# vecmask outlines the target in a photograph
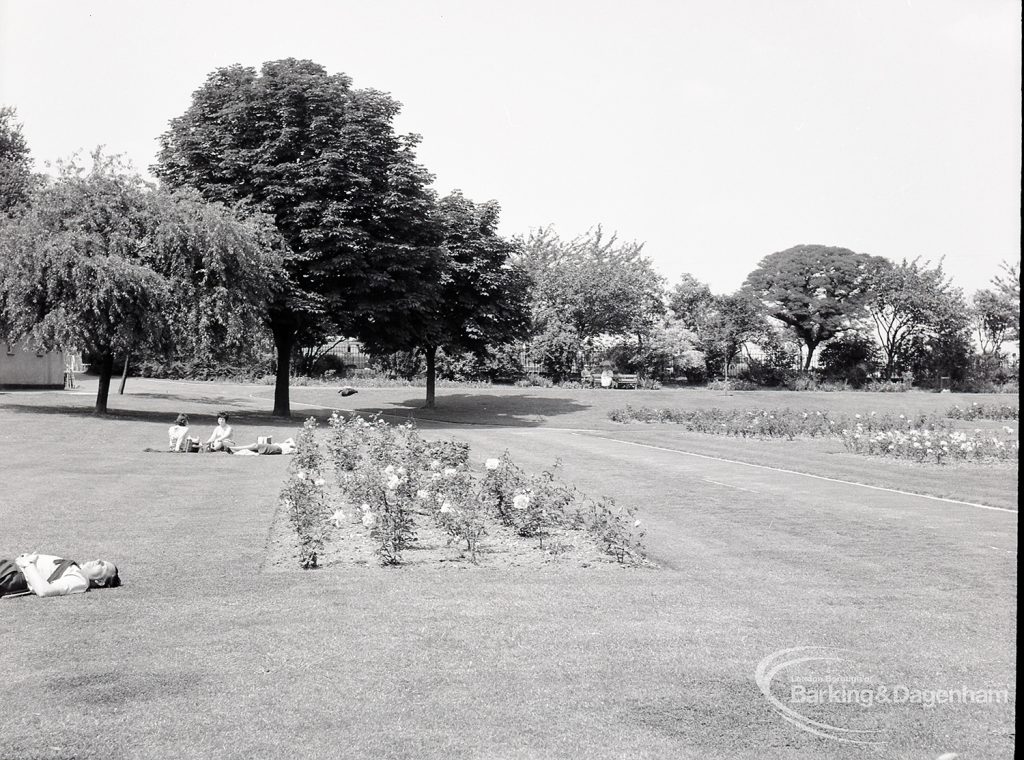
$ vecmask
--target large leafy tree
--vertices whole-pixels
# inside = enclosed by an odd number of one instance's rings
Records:
[[[458,190],[437,202],[433,218],[441,237],[442,265],[437,279],[432,283],[428,301],[410,308],[406,305],[387,312],[377,312],[362,320],[357,329],[360,336],[372,351],[420,350],[425,355],[427,376],[426,406],[435,406],[436,352],[441,348],[447,353],[471,352],[483,356],[490,347],[526,337],[529,324],[529,278],[515,257],[519,245],[504,239],[497,232],[500,208],[495,201],[478,204],[467,198]]]
[[[533,231],[523,243],[522,261],[534,284],[531,308],[534,332],[538,335],[538,346],[544,347],[544,364],[559,377],[569,371],[563,360],[576,351],[566,351],[574,341],[577,347],[592,347],[599,336],[627,336],[636,337],[640,350],[664,314],[664,281],[644,255],[642,243],[621,243],[616,235],[606,236],[600,226],[568,241],[560,239],[551,227]]]
[[[725,295],[714,295],[709,286],[689,274],[683,274],[669,295],[669,307],[679,321],[696,335],[698,347],[707,363],[706,369],[708,373],[716,371],[718,366],[723,366],[728,377],[729,367],[747,343],[762,340],[769,328],[758,302],[746,291]]]
[[[15,121],[17,110],[8,106],[0,106],[0,213],[6,213],[27,202],[33,183],[32,164],[27,143],[22,133],[20,124]]]
[[[912,346],[920,344],[919,339],[935,335],[941,326],[948,323],[948,314],[966,309],[962,295],[944,274],[941,263],[933,268],[926,262],[915,259],[911,261],[903,260],[898,266],[882,259],[877,261],[870,278],[870,286],[866,306],[869,317],[883,355],[885,376],[890,377],[906,368],[908,352]]]
[[[429,219],[433,199],[426,188],[431,178],[413,159],[417,136],[395,134],[392,123],[401,105],[388,95],[369,89],[354,89],[348,76],[328,73],[322,66],[307,60],[287,59],[263,64],[261,71],[237,65],[214,71],[193,97],[192,105],[164,132],[154,173],[172,187],[194,187],[207,199],[250,206],[271,216],[290,250],[286,262],[291,288],[270,307],[269,318],[277,350],[277,374],[274,414],[286,416],[290,413],[288,390],[290,359],[298,338],[308,331],[351,333],[357,321],[400,311],[414,311],[429,299],[429,285],[438,279],[437,232]]]
[[[1012,263],[1004,260],[1000,264],[1001,273],[992,278],[991,300],[995,302],[988,307],[993,311],[1000,312],[1004,315],[1009,315],[1011,324],[1004,334],[1004,339],[1019,341],[1020,335],[1020,260]]]
[[[700,335],[701,331],[706,327],[714,299],[710,286],[688,273],[684,273],[669,293],[668,306],[678,320],[688,329]]]
[[[1019,329],[1019,301],[1015,306],[993,289],[982,289],[975,293],[972,300],[971,316],[979,347],[983,356],[996,358],[1000,357],[1003,342],[1012,339]]]
[[[746,344],[763,340],[769,329],[758,302],[747,293],[741,292],[731,294],[714,296],[707,314],[707,320],[701,333],[701,344],[707,358],[712,361],[719,358],[728,378],[729,368]]]
[[[73,163],[64,165],[58,178],[35,193],[26,212],[0,226],[0,334],[48,349],[76,348],[88,352],[100,373],[95,412],[105,413],[115,355],[165,355],[184,342],[212,351],[221,343],[240,339],[266,315],[266,305],[282,275],[280,253],[273,250],[276,231],[258,219],[240,220],[223,207],[211,205],[194,196],[154,192],[116,157],[106,157],[97,152],[88,171]]]
[[[744,287],[760,301],[766,314],[786,324],[806,349],[804,369],[810,369],[815,348],[853,325],[854,320],[863,316],[872,272],[879,264],[876,258],[844,248],[815,245],[799,245],[765,257],[747,278]]]

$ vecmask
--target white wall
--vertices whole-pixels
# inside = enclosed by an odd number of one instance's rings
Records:
[[[26,350],[21,345],[0,342],[0,386],[44,386],[64,388],[64,356],[62,352],[47,352],[40,356],[35,350]]]

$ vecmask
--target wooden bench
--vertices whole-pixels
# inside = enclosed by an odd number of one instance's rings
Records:
[[[638,376],[635,374],[614,374],[613,377],[612,388],[627,388],[638,389]]]

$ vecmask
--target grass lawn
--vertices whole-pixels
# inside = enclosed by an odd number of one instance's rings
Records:
[[[820,450],[821,442],[735,441],[609,422],[606,411],[620,405],[784,406],[848,411],[931,410],[988,399],[935,394],[632,392],[517,389],[441,390],[435,412],[417,411],[423,389],[362,390],[346,400],[329,389],[294,388],[292,424],[268,416],[270,387],[130,380],[125,397],[111,396],[112,416],[93,418],[90,394],[0,394],[0,557],[31,550],[113,559],[123,568],[124,588],[50,600],[0,599],[0,679],[8,687],[0,706],[0,758],[276,758],[335,757],[640,758],[934,758],[947,751],[969,758],[1014,756],[1017,515],[677,454],[673,448],[791,469],[824,468],[837,478],[1003,506],[1016,501],[1016,470],[923,469]],[[659,569],[333,568],[268,572],[263,563],[287,458],[146,454],[145,446],[160,447],[175,412],[188,412],[194,426],[211,429],[217,409],[228,408],[241,443],[266,433],[285,438],[307,411],[323,414],[330,406],[428,418],[423,434],[467,439],[477,463],[507,448],[517,464],[537,470],[561,456],[567,476],[583,490],[639,505]],[[1009,688],[1010,704],[889,705],[868,710],[840,703],[803,710],[822,723],[879,729],[877,751],[814,736],[781,719],[754,682],[757,664],[775,651],[800,646],[843,648],[879,682],[921,689]]]

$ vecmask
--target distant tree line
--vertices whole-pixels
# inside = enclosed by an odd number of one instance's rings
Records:
[[[499,203],[476,203],[457,190],[442,198],[430,187],[433,178],[415,159],[418,137],[394,132],[399,102],[309,61],[285,59],[254,68],[235,65],[212,72],[162,136],[154,173],[160,186],[148,184],[120,159],[97,150],[89,161],[69,160],[52,176],[35,175],[14,109],[0,107],[0,337],[40,348],[85,350],[101,375],[95,410],[105,412],[112,373],[130,361],[184,362],[196,367],[266,366],[275,372],[274,414],[289,415],[289,381],[295,370],[312,371],[332,336],[357,337],[383,368],[399,376],[425,372],[427,405],[432,405],[436,376],[515,379],[523,374],[518,347],[525,342],[551,382],[574,380],[588,360],[657,380],[684,377],[694,382],[740,373],[765,385],[813,367],[856,384],[870,376],[1006,380],[1002,344],[1019,338],[1019,263],[1005,263],[991,285],[968,300],[944,275],[941,262],[889,260],[824,245],[800,245],[765,257],[734,294],[717,294],[688,274],[670,289],[636,242],[623,241],[599,227],[567,240],[547,226],[508,240],[498,234]]]

